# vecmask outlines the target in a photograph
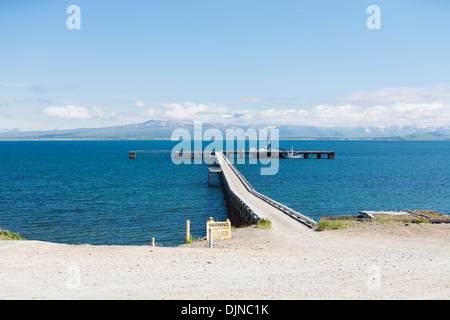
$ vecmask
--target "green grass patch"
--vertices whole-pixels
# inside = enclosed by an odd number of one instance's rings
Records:
[[[399,217],[393,216],[390,216],[386,217],[380,217],[373,220],[369,222],[369,223],[381,225],[385,224],[402,223],[430,223],[428,219],[424,218],[415,219],[410,217],[398,216]]]
[[[315,227],[316,232],[317,231],[332,230],[343,229],[348,228],[354,226],[357,222],[356,220],[352,219],[338,219],[334,220],[330,219],[324,219],[322,218]]]
[[[16,233],[12,233],[8,230],[1,230],[0,228],[0,240],[27,240],[21,237]]]
[[[420,218],[420,219],[410,221],[413,223],[431,223],[428,219],[424,218]]]
[[[188,244],[193,242],[195,241],[199,241],[200,239],[201,238],[196,238],[191,235],[190,234],[189,238],[186,243]]]
[[[396,223],[405,223],[410,222],[412,221],[404,217],[387,216],[385,217],[379,217],[369,222],[370,223],[374,224],[381,225]]]
[[[266,229],[271,229],[272,225],[271,227],[271,221],[267,219],[260,219],[257,224],[258,229],[259,228]]]
[[[410,217],[394,216],[384,216],[371,220],[367,220],[363,222],[358,222],[357,219],[346,218],[334,219],[322,218],[314,228],[316,231],[333,230],[349,228],[354,226],[359,223],[367,224],[372,225],[385,225],[399,223],[430,223],[428,219],[424,218],[416,219],[411,219]]]

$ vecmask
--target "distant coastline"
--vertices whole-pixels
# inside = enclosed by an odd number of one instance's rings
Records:
[[[101,137],[97,138],[93,137],[87,137],[85,138],[0,138],[0,141],[171,141],[171,137],[158,137],[136,138],[119,138],[107,138]],[[290,137],[284,138],[279,138],[280,141],[348,141],[450,141],[450,138],[406,138],[396,137],[388,138],[390,137],[376,138],[328,138]]]
[[[259,130],[277,129],[280,140],[364,140],[373,141],[394,140],[402,141],[406,140],[431,141],[450,141],[450,126],[421,126],[417,125],[403,126],[345,126],[321,127],[301,125],[253,124],[227,123],[201,123],[200,127],[195,128],[195,121],[174,121],[150,120],[145,122],[133,124],[106,127],[92,128],[59,129],[40,131],[8,131],[4,130],[0,132],[0,141],[35,140],[55,141],[87,140],[170,140],[173,133],[178,129],[185,130],[193,134],[199,130],[205,131],[211,129],[222,132],[224,138],[227,131],[241,132],[242,137]],[[195,140],[198,136],[192,135]]]

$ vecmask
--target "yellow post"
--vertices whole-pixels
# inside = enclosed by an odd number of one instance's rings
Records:
[[[190,220],[186,220],[186,243],[189,243],[190,241]]]

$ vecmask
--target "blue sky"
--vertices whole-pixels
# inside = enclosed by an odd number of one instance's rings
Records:
[[[90,127],[100,127],[142,122],[151,119],[246,123],[323,125],[450,125],[450,2],[442,0],[376,1],[352,0],[335,1],[265,0],[151,0],[141,1],[27,0],[15,1],[1,0],[0,8],[0,131]],[[373,4],[381,8],[381,30],[369,30],[365,22],[371,15],[365,11]],[[66,20],[72,15],[65,12],[71,4],[80,7],[81,29],[68,30]]]

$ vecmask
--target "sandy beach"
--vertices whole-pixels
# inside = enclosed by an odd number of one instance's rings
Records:
[[[343,230],[318,232],[303,228],[296,228],[295,236],[277,225],[270,229],[258,229],[254,227],[233,230],[231,240],[216,241],[213,249],[207,248],[206,240],[176,247],[68,245],[33,241],[0,241],[0,299],[199,299],[271,299],[450,299],[450,225],[412,224],[398,225],[360,226]]]

